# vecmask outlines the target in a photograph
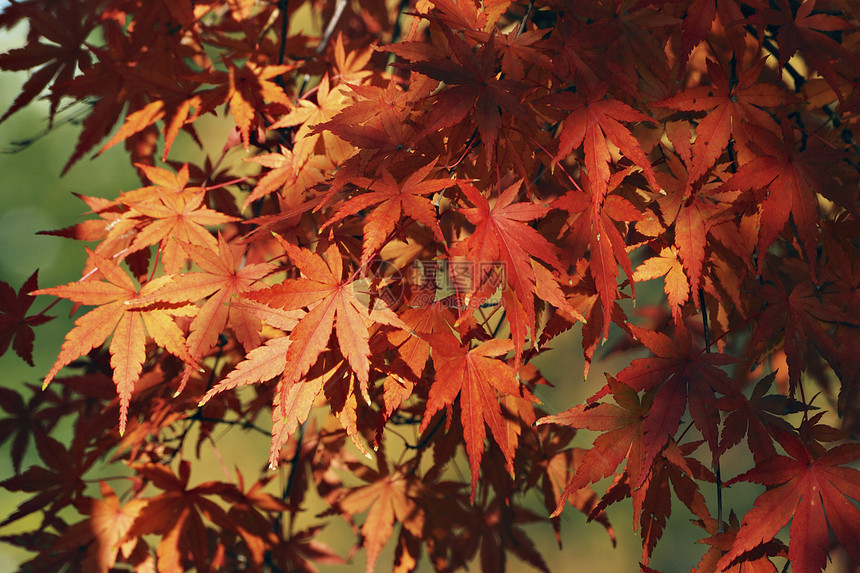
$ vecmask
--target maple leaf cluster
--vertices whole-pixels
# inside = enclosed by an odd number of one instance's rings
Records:
[[[1,538],[36,554],[23,568],[36,571],[315,570],[365,552],[367,572],[392,545],[395,570],[459,570],[478,560],[483,571],[503,571],[511,554],[539,571],[551,568],[525,526],[546,522],[561,543],[561,514],[568,505],[602,524],[615,543],[606,508],[629,498],[642,545],[639,569],[649,572],[673,508],[703,530],[704,555],[693,571],[774,571],[787,560],[797,573],[818,572],[839,552],[860,564],[860,472],[850,466],[860,459],[860,289],[860,11],[845,0],[531,1],[416,0],[391,11],[391,2],[26,0],[4,7],[0,28],[28,25],[27,43],[0,56],[0,70],[29,70],[29,78],[0,122],[44,95],[52,122],[72,107],[86,114],[64,172],[92,153],[123,143],[144,185],[111,198],[81,196],[92,217],[50,234],[89,242],[80,280],[39,290],[35,273],[19,290],[0,282],[0,354],[10,348],[32,365],[33,327],[50,320],[44,311],[28,314],[37,294],[71,300],[76,318],[42,387],[0,390],[0,442],[10,438],[14,472],[0,486],[30,496],[0,527],[39,513],[38,529]],[[268,462],[215,479],[197,460],[227,430],[270,436]],[[557,400],[536,364],[569,359],[559,335],[578,329],[586,370],[552,382],[561,389],[593,384],[590,400],[572,407]],[[318,538],[323,526],[340,519],[355,531],[354,552],[342,556]],[[228,126],[215,143],[199,136],[194,124],[207,115],[221,115]],[[765,486],[749,509],[729,486],[739,481]],[[121,466],[128,477],[113,485],[92,476],[104,463]],[[589,370],[606,358],[626,358],[627,366],[604,377]],[[181,157],[178,139],[203,149],[202,162]],[[729,468],[723,456],[745,449],[751,465]],[[56,429],[62,419],[75,429],[65,443]],[[31,447],[42,462],[21,467]]]

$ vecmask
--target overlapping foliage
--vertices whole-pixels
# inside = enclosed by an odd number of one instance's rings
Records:
[[[303,571],[345,559],[314,537],[332,519],[352,524],[370,572],[384,547],[394,543],[397,571],[412,571],[422,560],[441,571],[455,571],[478,559],[484,571],[502,571],[510,553],[541,571],[549,567],[522,526],[547,520],[558,534],[568,504],[611,529],[604,509],[631,498],[644,571],[673,510],[694,518],[708,547],[694,571],[775,571],[788,559],[797,573],[820,571],[839,546],[860,563],[860,473],[850,465],[859,458],[860,308],[858,114],[860,110],[860,12],[847,0],[594,1],[428,0],[389,2],[30,0],[9,4],[0,17],[0,27],[30,26],[25,45],[0,56],[0,68],[32,73],[3,120],[43,94],[54,118],[71,101],[89,108],[66,170],[92,152],[122,143],[144,185],[113,198],[83,197],[91,218],[51,234],[90,242],[89,258],[77,282],[38,290],[35,273],[19,291],[0,283],[0,346],[32,361],[33,328],[49,318],[30,310],[35,294],[72,300],[78,317],[41,389],[0,392],[2,440],[11,437],[15,473],[0,486],[32,495],[2,526],[39,512],[39,528],[3,539],[35,552],[28,571],[202,570]],[[593,397],[581,405],[542,403],[536,356],[565,360],[554,339],[573,327],[581,329],[586,371],[603,340],[606,356],[644,350],[618,373],[588,377]],[[197,453],[214,446],[222,428],[266,433],[272,425],[268,469],[237,469],[233,481],[195,481]],[[127,468],[129,482],[87,489],[89,471],[106,461]],[[235,127],[216,142],[198,137],[194,122],[210,113],[230,117]],[[748,512],[726,486],[741,480],[766,486]],[[195,165],[171,150],[180,134],[197,142],[208,158]],[[329,506],[304,530],[295,525],[315,498]],[[725,469],[720,459],[732,450],[749,450],[748,467]],[[51,432],[64,416],[75,424],[72,442],[62,444]],[[643,283],[659,278],[665,297],[643,297]],[[23,453],[34,444],[42,463],[22,469]],[[460,455],[470,466],[470,479],[449,470]],[[523,505],[536,491],[544,511]],[[586,383],[573,372],[557,386]],[[296,21],[320,24],[302,34]],[[592,443],[575,430],[599,432]]]

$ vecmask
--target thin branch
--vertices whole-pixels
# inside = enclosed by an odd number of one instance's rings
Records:
[[[427,435],[414,445],[405,442],[405,447],[408,449],[412,449],[419,450],[424,448],[429,442],[441,426],[443,421],[446,419],[444,414],[440,416],[440,417],[436,424],[431,429]]]
[[[521,35],[525,31],[526,25],[531,15],[534,5],[534,0],[530,0],[525,13],[520,22],[518,27],[516,36]]]
[[[289,0],[278,0],[278,10],[281,16],[281,24],[278,63],[278,65],[282,65],[285,59],[286,41],[288,30],[288,20],[287,15]]]
[[[325,31],[322,39],[315,49],[317,54],[322,54],[325,50],[342,16],[347,4],[347,0],[338,0],[338,5],[335,7],[335,11]]]
[[[717,513],[718,533],[723,533],[723,516],[722,493],[722,485],[719,447],[718,445],[714,463],[714,472],[716,477],[717,499]],[[711,354],[710,342],[709,323],[704,290],[699,287],[699,303],[702,315],[703,325],[703,330],[705,341],[705,354]]]
[[[246,429],[255,431],[264,435],[269,436],[270,432],[256,425],[249,421],[239,419],[233,420],[209,417],[196,414],[191,418],[203,422],[209,422],[218,423],[230,426],[237,426]]]
[[[299,463],[298,463],[301,453],[305,425],[303,422],[299,427],[296,439],[296,449],[290,461],[290,471],[288,475],[287,482],[282,491],[281,499],[285,502],[289,498],[293,484],[298,471]],[[277,535],[281,530],[281,526],[283,513],[279,513],[275,518],[274,523],[274,530]],[[289,532],[292,536],[294,510],[291,514]]]

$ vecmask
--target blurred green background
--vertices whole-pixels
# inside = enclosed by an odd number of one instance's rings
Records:
[[[60,119],[56,128],[46,135],[48,106],[46,102],[38,102],[19,112],[0,125],[0,267],[0,280],[7,282],[17,291],[35,269],[39,268],[39,287],[52,286],[77,280],[86,257],[82,243],[56,237],[35,235],[38,231],[59,229],[83,220],[86,206],[71,193],[115,197],[119,189],[133,189],[138,178],[124,157],[120,146],[95,162],[84,160],[61,179],[59,175],[73,148],[79,128]],[[0,385],[20,389],[26,381],[39,385],[56,358],[65,334],[73,324],[68,315],[71,305],[66,301],[55,306],[49,314],[57,316],[55,320],[36,328],[35,367],[30,367],[10,350],[0,358]],[[0,111],[10,108],[28,74],[4,72],[0,74]],[[5,544],[0,544],[0,571],[13,571],[28,554]],[[0,53],[25,44],[26,27],[20,27],[0,36]],[[0,519],[5,519],[27,496],[2,490],[0,497]],[[10,456],[10,445],[7,441],[0,450],[0,478],[5,479],[13,474]],[[38,527],[39,517],[31,517],[0,530],[0,536]],[[31,308],[31,314],[40,310],[50,303],[50,297],[41,297]],[[28,451],[23,467],[39,461],[35,451]],[[29,145],[15,145],[30,140]],[[25,400],[30,392],[24,389]]]
[[[111,198],[141,185],[120,144],[94,160],[82,159],[62,179],[59,175],[75,144],[79,127],[67,119],[84,110],[79,105],[58,116],[57,126],[46,134],[48,105],[40,101],[15,115],[0,126],[0,254],[0,278],[17,290],[35,268],[39,269],[39,287],[53,286],[77,280],[85,257],[84,244],[67,239],[36,235],[36,231],[60,229],[85,219],[87,208],[73,193]],[[623,573],[637,571],[641,549],[637,533],[632,530],[630,502],[624,502],[608,510],[619,540],[615,550],[599,524],[585,525],[585,517],[569,509],[563,515],[564,547],[559,551],[551,528],[546,524],[527,528],[553,571],[598,571]],[[538,362],[547,378],[558,387],[539,394],[549,412],[558,412],[584,400],[603,384],[603,371],[616,372],[628,364],[632,356],[609,363],[594,363],[588,383],[582,383],[582,357],[576,329],[554,344],[559,350]],[[71,328],[70,305],[66,300],[51,310],[59,318],[36,329],[35,367],[31,368],[10,351],[0,358],[0,385],[20,389],[25,381],[38,385],[56,357],[65,333]],[[219,443],[219,452],[206,450],[192,481],[215,479],[239,465],[246,477],[254,476],[269,455],[267,438],[230,431]],[[673,516],[650,565],[669,573],[686,572],[697,563],[705,548],[694,543],[703,536],[702,530],[689,524],[691,514],[675,499]],[[345,556],[356,539],[345,522],[329,526],[320,537]],[[0,77],[0,113],[9,108],[26,78],[26,73],[3,73]],[[199,128],[204,141],[213,141],[212,152],[218,152],[230,128],[229,118],[206,120]],[[0,571],[14,571],[29,555],[6,544],[0,544]],[[180,139],[171,154],[173,159],[198,161],[202,156],[199,149]],[[0,521],[28,496],[2,491],[0,495]],[[20,28],[0,37],[0,52],[24,45],[26,29]],[[726,497],[745,510],[757,490],[735,486]],[[38,527],[39,516],[32,516],[0,530],[0,536]],[[9,443],[0,448],[0,480],[12,475]],[[393,559],[393,542],[384,551],[376,570],[389,570]],[[321,568],[325,570],[364,570],[363,550],[344,568]],[[536,513],[544,513],[536,493],[525,501]],[[533,570],[513,557],[509,559],[510,571]],[[574,445],[588,448],[592,436],[584,431]],[[637,290],[647,296],[659,296],[659,285]],[[49,296],[38,299],[32,308],[36,313],[50,302]],[[39,460],[32,450],[25,459],[25,467]],[[709,487],[704,493],[713,507],[714,491]],[[232,159],[240,162],[243,152],[233,152]],[[601,493],[609,481],[605,480],[595,488]],[[115,468],[101,468],[112,476],[118,473]],[[25,146],[16,146],[20,141],[31,141]],[[430,570],[426,561],[420,570]],[[459,469],[468,475],[466,464]]]

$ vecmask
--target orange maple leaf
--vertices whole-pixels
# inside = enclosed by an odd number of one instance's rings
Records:
[[[403,213],[432,230],[437,240],[444,244],[445,240],[438,222],[433,204],[425,195],[435,193],[456,184],[455,179],[425,179],[436,166],[435,160],[412,173],[400,184],[384,166],[382,170],[382,179],[368,183],[369,192],[351,198],[339,208],[336,214],[323,225],[323,229],[338,221],[375,205],[377,206],[366,218],[364,228],[364,243],[362,252],[361,263],[367,263],[385,243],[390,234],[401,221]]]
[[[249,351],[259,346],[261,342],[260,335],[261,321],[250,308],[232,304],[236,295],[260,288],[264,285],[258,281],[275,270],[276,266],[271,263],[259,263],[237,267],[231,248],[219,232],[216,250],[174,239],[200,268],[202,272],[185,273],[173,276],[173,280],[155,292],[137,301],[137,305],[155,302],[180,303],[206,299],[191,324],[188,345],[190,354],[196,358],[202,357],[215,345],[218,336],[229,323],[233,328],[240,343]]]
[[[689,298],[690,286],[680,261],[675,246],[661,249],[658,256],[649,258],[637,267],[632,279],[637,282],[665,276],[664,288],[676,322],[682,320],[681,309]]]
[[[323,151],[315,148],[318,142],[322,141],[325,153],[335,164],[353,154],[353,147],[332,133],[313,133],[312,129],[316,124],[329,121],[348,103],[344,88],[340,86],[332,87],[327,73],[321,80],[316,90],[316,103],[305,99],[299,100],[299,107],[294,109],[274,123],[270,128],[277,129],[288,127],[298,127],[295,134],[296,146],[294,153],[301,149],[301,155]]]
[[[288,279],[277,285],[245,294],[245,298],[284,310],[295,310],[307,307],[309,311],[292,330],[289,336],[291,343],[287,349],[285,369],[289,376],[288,382],[298,381],[306,374],[317,358],[327,347],[331,333],[335,330],[340,350],[357,376],[365,392],[369,378],[369,358],[370,354],[368,325],[375,322],[393,325],[403,325],[396,315],[378,300],[373,308],[369,309],[356,298],[351,279],[343,279],[343,263],[339,249],[333,244],[326,250],[326,260],[306,249],[292,245],[278,236],[279,242],[304,277],[297,279]]]
[[[164,268],[168,273],[177,273],[187,259],[178,242],[171,238],[206,247],[217,253],[218,247],[216,239],[205,227],[239,220],[204,206],[205,190],[199,187],[186,187],[189,179],[187,163],[176,174],[164,169],[138,164],[137,167],[145,172],[148,179],[155,184],[123,194],[116,202],[130,207],[122,218],[137,220],[141,228],[129,248],[129,252],[134,252],[159,242]]]
[[[218,393],[238,387],[262,382],[280,376],[272,407],[272,423],[269,465],[270,469],[276,469],[280,461],[280,451],[299,426],[306,421],[316,398],[322,390],[323,384],[339,372],[323,365],[321,374],[311,368],[311,374],[306,380],[293,381],[289,372],[285,371],[287,360],[287,352],[292,342],[288,336],[280,336],[269,340],[263,345],[253,350],[218,384],[209,390],[200,402],[200,406],[204,405]],[[347,420],[345,425],[352,438],[358,441],[356,428]],[[364,446],[357,443],[360,450],[365,451]]]
[[[294,106],[282,87],[271,80],[293,69],[292,65],[259,66],[249,59],[241,68],[230,60],[224,60],[228,71],[213,71],[207,74],[201,74],[192,77],[202,82],[219,85],[214,89],[200,93],[203,111],[211,111],[220,104],[227,102],[236,124],[245,150],[250,147],[250,130],[264,127],[260,112],[266,108],[266,101],[274,103],[291,110]]]
[[[90,212],[98,215],[100,219],[89,219],[62,229],[49,231],[42,231],[37,234],[60,236],[83,241],[98,241],[94,251],[104,257],[121,261],[131,254],[129,248],[135,236],[134,230],[139,223],[138,219],[123,217],[128,208],[109,199],[75,194],[80,199],[90,208]],[[95,268],[88,259],[82,270],[82,276],[88,276]]]
[[[88,571],[106,573],[114,567],[119,552],[127,560],[140,541],[137,537],[126,539],[126,535],[146,502],[139,499],[133,499],[123,504],[110,486],[104,481],[100,481],[102,499],[84,497],[76,502],[75,506],[78,511],[89,518],[70,526],[51,546],[47,551],[55,552],[86,547],[86,555],[83,567]]]
[[[372,573],[381,550],[393,533],[395,520],[417,537],[421,537],[424,524],[424,513],[415,501],[422,484],[413,473],[399,468],[390,473],[383,456],[379,456],[379,469],[375,471],[363,465],[358,472],[361,478],[370,484],[347,490],[339,503],[340,507],[352,516],[370,508],[361,529],[367,554],[366,573]]]
[[[324,180],[322,172],[327,169],[335,167],[329,159],[323,155],[303,153],[299,149],[302,145],[298,145],[291,150],[281,145],[280,153],[261,154],[247,159],[247,161],[256,163],[271,170],[260,177],[257,184],[241,206],[243,210],[257,200],[271,193],[280,189],[284,198],[294,200],[303,199],[305,191]]]
[[[35,291],[31,294],[50,294],[86,305],[97,305],[94,309],[75,320],[75,327],[66,336],[58,357],[42,385],[47,386],[60,370],[74,360],[100,345],[113,333],[109,348],[113,378],[120,400],[120,434],[124,433],[129,405],[134,386],[140,376],[145,356],[145,345],[147,333],[161,347],[192,365],[197,362],[189,355],[182,332],[174,321],[175,316],[192,316],[195,308],[190,305],[170,305],[160,304],[141,306],[135,304],[139,298],[146,297],[174,279],[166,275],[148,282],[139,291],[130,277],[114,262],[87,249],[90,259],[106,281],[85,280]]]

